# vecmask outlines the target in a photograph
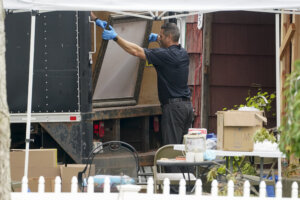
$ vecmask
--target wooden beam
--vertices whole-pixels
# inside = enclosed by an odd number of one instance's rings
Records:
[[[90,119],[94,121],[97,120],[117,119],[134,117],[151,116],[157,115],[161,115],[162,111],[161,110],[161,106],[158,104],[152,104],[148,105],[141,105],[131,106],[117,107],[99,108],[95,108],[91,114],[90,112]]]
[[[294,14],[293,17],[293,23],[295,24],[296,28],[296,30],[293,37],[292,42],[292,58],[291,60],[292,64],[291,71],[294,71],[295,66],[294,65],[295,61],[300,59],[300,49],[299,45],[300,41],[300,16]]]
[[[290,48],[286,48],[284,52],[283,56],[281,60],[281,68],[280,66],[281,73],[280,78],[281,76],[281,84],[280,82],[281,88],[281,98],[280,102],[281,106],[281,118],[285,113],[285,98],[283,94],[284,94],[284,85],[286,77],[287,76],[285,75],[290,73],[290,68],[291,62],[290,58],[291,52]],[[285,14],[284,13],[281,17],[281,43],[283,44],[284,39],[288,32],[289,25],[291,24],[291,15]],[[285,43],[288,45],[291,43]]]
[[[201,119],[201,127],[209,129],[210,104],[210,98],[209,87],[210,89],[209,80],[209,73],[211,65],[212,37],[212,28],[213,14],[209,13],[204,15],[204,19],[203,38],[203,56],[202,65],[202,69],[201,96],[201,115],[200,113]]]
[[[295,32],[296,28],[295,24],[293,23],[292,22],[289,26],[289,27],[286,34],[285,35],[280,48],[280,59],[282,59],[284,55],[284,52],[291,40]]]

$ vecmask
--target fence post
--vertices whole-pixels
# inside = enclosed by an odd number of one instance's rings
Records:
[[[153,194],[153,193],[154,185],[153,187],[154,182],[152,177],[150,177],[147,182],[147,194]]]
[[[94,193],[94,179],[91,175],[88,179],[87,189],[87,193]]]
[[[163,194],[165,195],[169,195],[170,193],[170,180],[167,178],[164,179]]]
[[[45,180],[43,176],[41,176],[39,177],[38,190],[39,193],[44,193],[45,191]]]
[[[118,200],[132,199],[132,193],[136,194],[140,191],[141,187],[142,186],[134,185],[126,184],[128,185],[121,185],[117,186],[119,191],[119,193]]]
[[[247,179],[244,183],[244,187],[243,194],[244,197],[248,197],[249,199],[250,195],[250,183]]]
[[[73,175],[71,182],[71,193],[77,193],[78,191],[78,182],[76,177],[74,176]]]
[[[185,195],[186,193],[186,181],[183,179],[181,179],[179,183],[179,195]]]
[[[195,185],[196,183],[195,194],[197,196],[202,196],[202,183],[201,179],[197,179]]]
[[[234,195],[234,184],[232,180],[229,180],[228,185],[228,197],[233,197]]]
[[[276,184],[276,196],[277,198],[281,198],[282,196],[282,185],[281,181],[278,181]]]
[[[110,178],[109,177],[105,177],[104,184],[104,193],[107,193],[105,194],[110,193]]]
[[[298,186],[297,182],[293,182],[292,187],[291,197],[297,199],[298,197]]]
[[[22,181],[22,193],[27,193],[28,191],[28,180],[26,176],[23,176]]]
[[[211,195],[215,197],[216,196],[218,196],[218,184],[217,180],[213,180],[212,183]]]
[[[261,198],[265,198],[266,196],[266,185],[265,181],[261,181],[259,187],[260,188],[259,191],[259,197]]]
[[[58,175],[55,179],[55,187],[54,192],[56,193],[60,193],[61,191],[61,179]]]

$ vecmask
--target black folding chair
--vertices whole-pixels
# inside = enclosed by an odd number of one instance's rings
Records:
[[[129,177],[135,181],[137,181],[139,168],[139,161],[138,154],[134,147],[129,144],[125,142],[119,141],[109,141],[101,144],[92,150],[86,161],[86,165],[82,172],[78,172],[78,183],[81,191],[85,191],[87,181],[90,176],[105,175],[114,176],[118,176],[122,179],[122,177]],[[123,183],[121,179],[119,185]],[[93,175],[93,170],[95,172]]]

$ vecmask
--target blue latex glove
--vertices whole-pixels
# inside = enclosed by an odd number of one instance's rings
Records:
[[[102,39],[106,40],[110,40],[113,39],[117,37],[117,34],[111,25],[109,25],[110,30],[107,30],[105,29],[102,34]]]
[[[149,42],[153,42],[157,41],[158,35],[159,34],[151,33],[149,36]]]
[[[99,26],[104,29],[106,27],[107,23],[106,21],[103,21],[99,19],[96,20],[96,25]]]

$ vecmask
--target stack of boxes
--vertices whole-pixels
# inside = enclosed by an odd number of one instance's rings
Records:
[[[54,192],[55,177],[60,176],[62,181],[62,192],[71,192],[71,180],[73,176],[77,176],[78,172],[82,171],[85,166],[84,164],[60,165],[57,164],[57,149],[29,149],[28,183],[28,187],[31,192],[38,192],[38,185],[39,177],[42,176],[45,178],[45,192]],[[21,182],[24,175],[25,154],[25,150],[15,149],[10,152],[10,159],[11,179],[13,183]],[[15,187],[14,190],[16,192],[20,192],[22,187]],[[94,174],[95,168],[92,166],[91,174]]]
[[[55,177],[60,175],[60,170],[57,164],[57,149],[33,149],[29,151],[28,180],[28,185],[31,191],[37,191],[38,186],[38,182],[39,176],[44,176],[45,180],[45,192],[54,192],[54,185]],[[14,182],[20,182],[24,176],[25,154],[25,150],[19,150],[15,149],[10,152],[10,158],[11,180]],[[20,191],[21,189],[17,187],[16,191]]]

